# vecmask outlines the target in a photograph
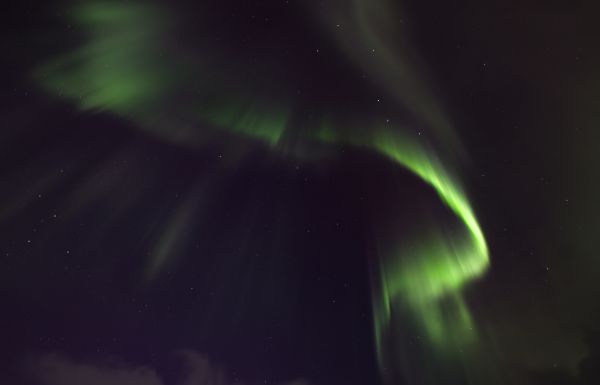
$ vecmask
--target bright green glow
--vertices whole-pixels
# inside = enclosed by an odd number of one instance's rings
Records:
[[[102,2],[87,2],[69,11],[70,18],[84,33],[82,45],[45,63],[34,71],[33,78],[49,92],[74,101],[85,111],[109,111],[135,123],[152,133],[188,144],[201,140],[200,125],[228,130],[274,145],[278,142],[286,127],[287,109],[282,101],[257,102],[255,97],[250,91],[254,86],[213,73],[220,63],[211,56],[210,73],[203,67],[208,66],[208,61],[197,57],[183,57],[182,52],[172,52],[167,40],[172,28],[165,11],[142,3]],[[181,89],[190,94],[181,96]],[[174,120],[179,127],[173,127]]]
[[[382,339],[393,318],[392,309],[396,306],[410,308],[432,342],[441,349],[456,347],[456,344],[465,344],[475,339],[474,325],[461,292],[470,281],[483,275],[489,265],[488,249],[481,229],[466,197],[456,182],[444,169],[438,160],[415,142],[393,136],[389,131],[382,131],[373,140],[372,145],[379,152],[413,172],[434,189],[442,200],[460,220],[465,227],[462,235],[454,235],[450,238],[439,232],[434,232],[428,236],[403,247],[397,251],[393,259],[384,259],[380,268],[381,288],[376,291],[382,293],[375,300],[375,325],[376,341],[380,358],[382,353]],[[453,304],[453,312],[449,313],[447,309],[449,304]]]
[[[72,52],[62,55],[46,64],[35,72],[34,76],[49,91],[77,101],[83,110],[99,110],[104,109],[121,114],[143,113],[143,109],[155,96],[165,92],[170,80],[160,65],[160,39],[163,26],[158,12],[150,7],[132,5],[110,6],[106,3],[86,3],[74,9],[71,16],[73,22],[85,31],[85,44]]]
[[[422,234],[382,258],[379,265],[378,278],[378,287],[374,288],[374,316],[377,349],[381,360],[383,336],[393,328],[393,310],[409,309],[433,344],[442,350],[457,344],[465,344],[475,339],[474,324],[462,295],[463,290],[469,282],[483,275],[489,266],[489,256],[485,238],[466,196],[455,179],[448,173],[432,152],[418,141],[401,136],[389,127],[374,127],[366,136],[354,137],[340,135],[326,123],[319,132],[318,139],[330,142],[341,142],[369,148],[412,172],[433,188],[443,202],[457,217],[465,228],[461,233],[448,236],[431,224],[430,234]]]
[[[81,110],[105,110],[130,120],[149,132],[182,142],[202,140],[202,124],[257,140],[271,146],[278,145],[287,125],[289,102],[280,100],[259,101],[251,91],[240,91],[253,86],[215,73],[217,59],[209,65],[196,58],[181,59],[181,53],[170,54],[167,42],[169,28],[164,12],[146,5],[114,2],[90,2],[73,10],[73,20],[85,33],[83,45],[50,61],[35,71],[34,77],[47,91],[78,103]],[[337,130],[336,124],[325,124],[317,130],[306,134],[308,140],[345,144],[366,148],[382,155],[412,172],[435,190],[441,200],[459,219],[464,230],[457,235],[446,236],[433,225],[429,234],[421,234],[413,240],[382,256],[374,292],[374,314],[377,349],[381,359],[383,338],[393,333],[394,311],[408,309],[433,344],[440,349],[459,341],[463,342],[475,338],[473,322],[462,293],[467,284],[483,274],[490,264],[484,236],[466,196],[453,176],[449,174],[432,152],[418,141],[400,136],[389,127],[375,127],[359,135],[351,129]],[[417,115],[425,118],[429,98],[423,96],[411,101],[409,92],[398,97],[406,103],[418,106]],[[167,234],[163,243],[166,247],[157,251],[156,266],[150,266],[152,276],[168,257],[172,236]],[[420,88],[407,77],[400,83],[411,87],[397,87],[412,90]],[[194,88],[190,95],[177,95],[178,90]],[[436,107],[432,124],[439,121],[441,113]],[[388,53],[386,62],[395,62]],[[182,100],[179,105],[169,100]],[[452,310],[449,317],[447,309],[449,304]]]

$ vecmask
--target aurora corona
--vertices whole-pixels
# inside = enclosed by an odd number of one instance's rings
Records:
[[[224,61],[216,55],[203,55],[207,50],[188,60],[180,60],[168,43],[169,28],[173,22],[167,12],[149,5],[114,2],[84,2],[67,12],[85,34],[81,45],[66,53],[59,53],[33,72],[32,77],[45,91],[77,104],[80,110],[108,112],[131,122],[140,129],[169,141],[187,146],[199,145],[211,137],[227,134],[227,140],[260,142],[277,153],[302,160],[302,154],[290,150],[285,136],[289,133],[293,101],[285,90],[266,88],[249,78],[237,78],[234,72],[226,73],[216,71]],[[397,314],[407,312],[429,342],[443,355],[457,345],[477,340],[477,332],[464,295],[465,288],[486,272],[490,264],[486,241],[471,204],[459,181],[424,138],[403,132],[404,127],[378,123],[380,119],[373,117],[363,123],[336,123],[326,114],[321,118],[302,124],[295,134],[308,144],[334,147],[339,144],[375,153],[408,170],[430,187],[458,220],[460,228],[448,235],[432,224],[429,233],[417,236],[407,244],[400,242],[379,257],[372,281],[374,330],[377,353],[382,367],[387,359],[384,344],[393,343],[393,330],[402,326],[397,325]],[[162,252],[160,258],[148,262],[153,273],[158,273],[166,255]],[[409,107],[419,115],[426,115],[422,98]],[[187,96],[190,82],[200,91],[200,95]],[[404,95],[404,103],[410,106],[410,99]],[[439,116],[430,119],[420,116],[431,121],[441,120]]]

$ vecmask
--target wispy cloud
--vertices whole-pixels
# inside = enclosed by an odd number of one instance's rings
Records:
[[[166,382],[154,368],[140,365],[127,365],[114,360],[107,362],[82,362],[63,355],[52,353],[43,354],[34,359],[29,360],[27,366],[27,377],[41,385],[246,385],[247,383],[238,378],[232,378],[222,369],[211,362],[206,356],[191,350],[179,350],[174,353],[183,362],[180,380],[173,384]],[[305,380],[299,379],[282,385],[310,385]]]
[[[84,384],[89,385],[164,385],[164,383],[155,371],[151,368],[140,366],[135,366],[127,367],[114,364],[81,363],[61,355],[53,354],[46,354],[35,360],[29,365],[30,373],[33,377],[43,385],[80,385]]]

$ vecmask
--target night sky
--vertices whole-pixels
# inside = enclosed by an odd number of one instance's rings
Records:
[[[600,129],[600,7],[592,1],[357,0],[171,1],[66,0],[4,5],[0,17],[2,51],[0,131],[0,385],[430,385],[447,384],[583,385],[600,383]]]

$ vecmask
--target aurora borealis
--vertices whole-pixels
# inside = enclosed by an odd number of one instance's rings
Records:
[[[75,383],[182,384],[276,383],[285,384],[588,384],[597,380],[599,308],[595,305],[594,214],[593,192],[598,192],[594,103],[585,102],[598,94],[596,67],[600,53],[592,44],[595,30],[586,6],[479,4],[379,0],[325,1],[313,4],[289,1],[124,1],[73,0],[38,6],[14,5],[15,21],[27,15],[27,22],[3,36],[11,52],[2,134],[4,165],[0,177],[6,191],[0,207],[3,307],[7,315],[0,335],[5,342],[0,378],[5,384],[71,384]],[[554,30],[556,24],[577,25],[578,34],[547,37],[548,50],[534,50],[542,32]],[[534,29],[520,22],[533,15],[539,18]],[[546,70],[535,69],[545,60],[555,63]],[[570,42],[580,39],[577,52],[570,53]],[[559,147],[563,163],[554,159]]]

